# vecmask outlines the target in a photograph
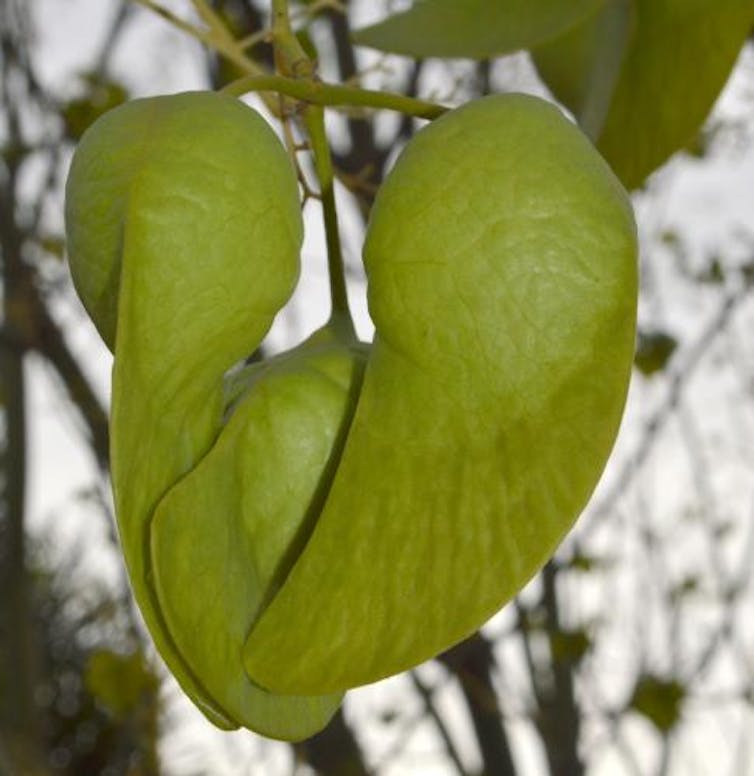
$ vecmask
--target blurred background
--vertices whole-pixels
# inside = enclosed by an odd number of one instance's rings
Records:
[[[633,195],[642,245],[640,332],[627,412],[612,460],[587,511],[554,558],[521,594],[475,636],[410,673],[349,693],[342,711],[322,734],[295,746],[215,729],[186,701],[154,651],[131,599],[114,528],[107,473],[107,406],[111,360],[72,291],[65,260],[62,209],[65,177],[73,148],[87,126],[103,111],[133,97],[218,86],[239,75],[167,21],[142,6],[115,0],[0,0],[0,747],[0,774],[177,776],[262,774],[520,776],[596,774],[754,774],[754,235],[754,48],[750,40],[702,133]],[[403,59],[352,48],[348,30],[375,20],[400,4],[310,2],[299,10],[326,79],[346,81],[360,75],[364,84],[455,104],[487,92],[518,90],[547,95],[525,54],[484,62]],[[377,185],[418,122],[386,114],[330,113],[329,127],[340,183],[338,195],[353,306],[363,338],[371,336],[360,255],[365,219]],[[293,345],[325,320],[328,300],[325,253],[318,205],[309,202],[301,282],[292,301],[278,317],[264,347],[269,354]],[[253,35],[266,25],[266,3],[255,0],[217,0],[212,4],[237,36]],[[188,1],[166,2],[162,6],[194,23]],[[261,43],[253,53],[269,61],[271,50]]]

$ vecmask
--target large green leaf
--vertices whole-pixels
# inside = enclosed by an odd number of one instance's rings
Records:
[[[754,6],[750,0],[720,0],[713,5],[706,0],[633,0],[635,20],[609,108],[596,136],[598,147],[624,183],[631,188],[641,185],[645,177],[693,139],[726,81],[741,48],[754,23]],[[610,53],[599,30],[618,17],[626,0],[609,0],[609,5],[601,14],[590,16],[581,26],[536,49],[534,58],[541,74],[559,99],[583,119],[586,105],[593,96],[594,84],[604,78],[606,58]]]
[[[218,612],[200,612],[192,636],[197,644],[175,643],[157,599],[150,536],[155,509],[168,491],[209,453],[223,425],[225,372],[258,345],[296,282],[302,229],[295,174],[276,136],[258,115],[235,99],[207,92],[134,101],[106,115],[86,133],[75,155],[67,186],[66,217],[72,271],[78,291],[104,338],[114,350],[111,462],[120,537],[134,593],[157,647],[186,692],[215,723],[229,728],[241,724],[284,738],[305,737],[323,726],[338,704],[339,698],[272,697],[247,681],[226,697],[194,654],[218,637],[207,627],[216,623]],[[185,586],[184,595],[188,608],[206,604],[202,587]],[[336,405],[318,433],[317,445],[339,421]],[[183,570],[200,581],[206,570],[189,565]],[[245,616],[252,617],[258,604],[252,596]],[[222,668],[236,678],[243,675],[231,665]],[[218,493],[209,487],[207,499]]]
[[[142,652],[138,651],[125,655],[116,653],[107,649],[98,649],[90,654],[85,665],[84,680],[88,691],[120,721],[124,721],[128,715],[134,714],[140,704],[154,703],[159,686],[158,679],[150,669]]]
[[[370,306],[377,332],[374,344],[344,343],[328,327],[288,353],[229,375],[231,367],[255,349],[295,283],[302,229],[294,173],[276,137],[258,116],[240,103],[217,95],[190,94],[134,102],[107,115],[85,135],[74,160],[66,194],[69,248],[77,289],[106,341],[114,348],[112,468],[120,536],[135,594],[158,648],[188,694],[217,725],[243,725],[276,738],[298,739],[324,726],[345,689],[412,666],[469,634],[527,582],[569,528],[597,481],[617,431],[631,365],[636,301],[636,238],[631,209],[625,191],[585,136],[551,104],[517,94],[474,102],[438,120],[411,140],[377,197],[365,248]]]
[[[307,540],[321,508],[322,489],[329,485],[329,462],[337,463],[338,443],[348,429],[351,382],[359,367],[351,353],[335,343],[320,342],[321,336],[289,355],[252,368],[250,385],[210,453],[160,501],[151,531],[153,568],[160,605],[171,636],[212,697],[222,699],[224,708],[235,719],[266,735],[284,739],[300,738],[304,719],[324,721],[333,709],[331,697],[307,698],[295,704],[265,692],[250,683],[241,661],[241,647],[263,605],[272,597]]]
[[[636,293],[636,243],[632,212],[624,191],[585,136],[550,105],[534,98],[511,94],[478,100],[450,113],[421,131],[408,145],[378,195],[369,226],[365,251],[370,307],[377,331],[350,433],[325,508],[298,562],[249,635],[245,653],[247,671],[260,685],[282,692],[327,693],[375,680],[419,663],[468,635],[518,591],[550,555],[588,499],[612,445],[620,419],[633,352]]]
[[[394,15],[379,23],[355,32],[352,37],[356,43],[391,52],[416,57],[455,57],[486,58],[530,47],[557,36],[583,19],[606,0],[464,0],[417,0],[413,7],[405,12]]]
[[[634,0],[609,0],[583,21],[559,38],[556,45],[545,45],[535,49],[536,61],[541,73],[545,74],[548,85],[561,101],[573,111],[583,129],[594,139],[598,138],[603,128],[623,66],[628,48],[636,27],[636,10]]]

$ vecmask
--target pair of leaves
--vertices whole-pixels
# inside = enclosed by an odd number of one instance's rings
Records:
[[[529,48],[542,77],[557,98],[571,110],[626,186],[639,187],[647,175],[692,141],[726,81],[738,53],[754,23],[754,9],[750,0],[722,0],[712,9],[706,0],[613,0],[556,2],[552,0],[476,0],[464,4],[447,0],[420,0],[408,11],[355,34],[355,42],[393,52],[420,57],[428,56],[486,58]]]
[[[135,101],[102,118],[84,138],[74,158],[67,188],[66,214],[73,278],[84,303],[113,353],[112,468],[120,535],[135,594],[159,650],[188,694],[217,725],[243,725],[277,738],[300,739],[323,727],[346,689],[416,665],[471,633],[515,593],[547,558],[583,507],[603,467],[619,424],[633,352],[636,293],[636,244],[632,212],[624,190],[584,136],[552,105],[520,94],[485,98],[445,115],[412,138],[377,196],[364,245],[370,308],[377,332],[371,348],[324,329],[294,350],[227,376],[231,367],[256,348],[295,284],[302,228],[294,171],[275,135],[256,113],[228,96],[195,93]]]

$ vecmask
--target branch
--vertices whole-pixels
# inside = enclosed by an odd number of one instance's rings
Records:
[[[350,30],[347,15],[334,10],[329,10],[324,15],[330,25],[338,68],[339,81],[344,82],[350,82],[356,75],[356,62],[354,50],[350,37]],[[370,161],[375,158],[377,150],[374,140],[373,126],[362,117],[357,118],[351,115],[347,119],[347,126],[350,139],[351,154],[356,154],[356,163],[351,166],[344,164],[344,158],[335,158],[339,167],[351,173],[358,172],[366,165],[358,159],[365,157]]]
[[[360,748],[340,709],[324,730],[295,747],[303,756],[306,761],[322,776],[369,776],[369,771],[365,766]]]
[[[690,378],[695,372],[717,337],[725,328],[739,304],[746,297],[747,289],[743,288],[727,295],[720,307],[698,339],[689,349],[686,358],[670,376],[668,392],[665,399],[645,424],[645,428],[640,444],[634,453],[626,462],[611,487],[590,513],[588,522],[578,534],[578,543],[587,540],[612,512],[622,495],[628,488],[647,459],[660,432],[672,415],[672,411],[677,405]]]
[[[240,78],[224,87],[222,91],[231,95],[240,96],[249,92],[276,92],[312,104],[329,107],[342,106],[353,106],[392,110],[408,115],[430,120],[438,118],[450,109],[444,106],[400,94],[329,83],[309,78],[293,78],[277,75],[253,75]]]
[[[230,61],[237,65],[242,71],[251,75],[262,76],[266,74],[265,69],[245,54],[242,42],[236,41],[225,25],[222,19],[208,4],[198,0],[193,0],[193,4],[198,8],[201,16],[209,25],[208,29],[199,28],[187,22],[163,7],[154,0],[133,0],[158,15],[170,24],[188,34],[211,49],[216,51]]]
[[[466,771],[446,726],[434,704],[432,690],[424,684],[419,677],[417,671],[409,671],[408,675],[415,689],[423,701],[426,712],[432,720],[442,741],[447,754],[454,766],[459,776],[466,776]]]
[[[0,187],[0,258],[2,273],[2,314],[3,336],[0,340],[0,401],[5,417],[5,450],[0,462],[4,470],[0,479],[2,543],[0,547],[0,662],[0,732],[7,757],[19,773],[40,774],[44,772],[38,711],[35,701],[36,673],[36,647],[30,614],[29,595],[30,581],[26,566],[25,513],[27,408],[25,402],[24,359],[26,350],[18,333],[24,329],[24,298],[19,279],[22,239],[15,220],[16,206],[16,174],[20,160],[5,159],[7,174]],[[3,33],[0,37],[4,68],[2,88],[3,106],[7,115],[9,145],[18,145],[21,140],[18,118],[18,104],[11,98],[15,59],[12,40]]]
[[[506,731],[503,726],[502,715],[492,677],[495,660],[490,642],[478,633],[439,656],[438,660],[450,669],[458,679],[473,723],[484,766],[484,775],[489,776],[515,776],[516,771]]]
[[[107,413],[77,361],[71,352],[58,325],[51,316],[36,284],[30,267],[19,260],[13,271],[13,295],[8,294],[9,279],[5,279],[5,293],[13,300],[12,309],[16,311],[17,324],[9,315],[0,334],[0,344],[8,345],[24,351],[35,350],[50,362],[61,379],[71,401],[82,418],[90,436],[90,444],[98,464],[103,471],[107,470],[109,458],[109,438]]]
[[[550,657],[553,686],[549,692],[541,690],[537,693],[540,707],[535,723],[540,733],[550,767],[552,776],[578,776],[584,773],[584,766],[578,754],[578,743],[580,732],[580,715],[574,692],[572,663],[566,658],[559,657],[555,639],[562,629],[557,598],[556,579],[557,572],[554,563],[548,562],[542,572],[543,593],[541,603],[544,609],[547,636],[550,648]]]
[[[81,416],[89,432],[91,447],[100,468],[104,471],[108,469],[109,455],[109,438],[107,414],[78,363],[65,342],[62,332],[50,315],[43,300],[35,288],[35,303],[33,313],[36,319],[36,335],[31,345],[52,364],[63,383],[70,399]]]

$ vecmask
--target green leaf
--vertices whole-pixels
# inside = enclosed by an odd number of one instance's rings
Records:
[[[61,260],[64,258],[65,250],[65,240],[63,237],[56,234],[48,234],[46,235],[42,235],[39,240],[39,246],[45,254]]]
[[[664,369],[677,347],[678,341],[672,336],[662,331],[647,331],[639,330],[637,338],[637,343],[634,361],[638,370],[647,377]]]
[[[668,733],[674,728],[680,719],[684,702],[687,694],[685,686],[677,680],[645,675],[639,679],[635,687],[633,696],[628,705],[647,719],[662,733]]]
[[[702,588],[702,581],[698,576],[690,575],[683,578],[670,589],[670,596],[673,601],[677,603],[683,599],[693,595],[699,593]]]
[[[582,661],[592,647],[593,641],[587,630],[580,628],[571,630],[558,630],[552,633],[550,641],[551,655],[554,663],[575,666]]]
[[[226,371],[255,349],[292,290],[298,275],[302,225],[295,172],[277,137],[258,114],[233,98],[211,93],[190,93],[135,101],[107,114],[84,136],[73,161],[66,189],[66,219],[71,270],[78,292],[103,337],[114,352],[111,434],[111,462],[120,537],[135,596],[159,651],[188,695],[214,723],[224,727],[243,725],[288,738],[306,737],[322,727],[336,708],[340,698],[271,697],[248,682],[231,697],[213,695],[190,648],[182,652],[168,629],[157,598],[150,540],[154,511],[171,487],[207,454],[222,429]],[[193,635],[200,645],[215,638],[212,630],[201,627]],[[236,659],[223,669],[238,677],[241,643],[237,644]],[[183,591],[190,608],[192,593],[205,602],[189,585]],[[189,571],[201,580],[207,569],[190,567]]]
[[[354,32],[353,40],[358,44],[413,57],[454,57],[487,58],[534,46],[558,35],[582,20],[597,7],[602,6],[603,0],[475,0],[418,0],[410,10],[392,16],[377,24]]]
[[[582,127],[593,140],[599,137],[608,113],[629,44],[635,30],[636,18],[634,0],[608,0],[582,22],[557,39],[557,44],[540,46],[534,50],[535,60],[540,73],[557,98],[571,109]]]
[[[633,0],[636,19],[608,110],[600,131],[595,136],[598,147],[626,186],[636,188],[674,153],[691,143],[724,85],[754,21],[754,9],[750,0],[720,0],[712,10],[707,0]],[[535,49],[534,58],[542,76],[558,98],[583,120],[590,115],[584,107],[601,89],[594,84],[604,80],[605,56],[611,54],[601,36],[594,33],[602,22],[598,15],[584,20],[582,27]],[[601,15],[618,14],[626,0],[611,0]],[[587,121],[587,130],[600,125]],[[595,97],[598,104],[603,97]]]
[[[79,140],[87,129],[101,116],[108,111],[125,102],[128,98],[128,93],[126,89],[120,82],[102,77],[100,73],[84,73],[81,78],[86,88],[85,95],[72,100],[61,107],[61,115],[64,121],[66,133],[72,140]]]
[[[134,591],[157,647],[189,696],[219,726],[243,725],[270,736],[296,740],[323,728],[346,690],[417,664],[471,633],[523,586],[552,552],[588,499],[612,446],[624,403],[634,344],[637,281],[635,224],[626,192],[585,136],[552,105],[523,95],[494,96],[453,111],[423,130],[409,143],[377,197],[365,244],[370,308],[377,332],[373,347],[342,341],[326,327],[293,351],[229,374],[259,343],[296,282],[302,225],[294,171],[274,133],[254,111],[218,94],[187,94],[133,102],[104,117],[85,135],[72,163],[66,203],[69,248],[75,285],[102,335],[114,350],[111,455],[118,527]]]
[[[351,382],[359,373],[357,356],[320,334],[300,348],[273,361],[256,365],[246,372],[248,386],[215,445],[205,458],[161,500],[151,527],[152,558],[159,603],[172,637],[212,697],[223,699],[223,707],[235,719],[268,736],[287,739],[301,738],[301,723],[292,712],[324,721],[333,709],[333,697],[304,698],[295,706],[250,684],[240,660],[240,648],[265,602],[275,593],[306,542],[322,505],[317,491],[326,488],[332,475],[327,462],[337,463],[338,440],[348,428]]]
[[[123,718],[136,709],[140,703],[156,693],[159,683],[157,679],[147,666],[142,653],[136,652],[126,655],[117,654],[109,650],[98,650],[90,655],[87,661],[85,673],[85,683],[90,693],[116,717]]]
[[[612,565],[611,559],[603,556],[589,554],[582,551],[579,551],[565,563],[565,568],[572,571],[588,574],[604,570],[608,568]]]
[[[696,276],[699,282],[717,285],[724,284],[726,273],[721,257],[714,255],[708,259],[708,265],[700,272]]]
[[[546,560],[587,501],[609,453],[620,420],[633,353],[637,274],[635,226],[625,192],[584,135],[555,108],[536,98],[510,94],[474,101],[434,122],[411,139],[377,196],[365,244],[370,309],[377,331],[348,440],[323,512],[299,560],[249,635],[245,651],[246,671],[261,685],[281,692],[328,693],[373,681],[419,663],[469,635],[516,593]]]

